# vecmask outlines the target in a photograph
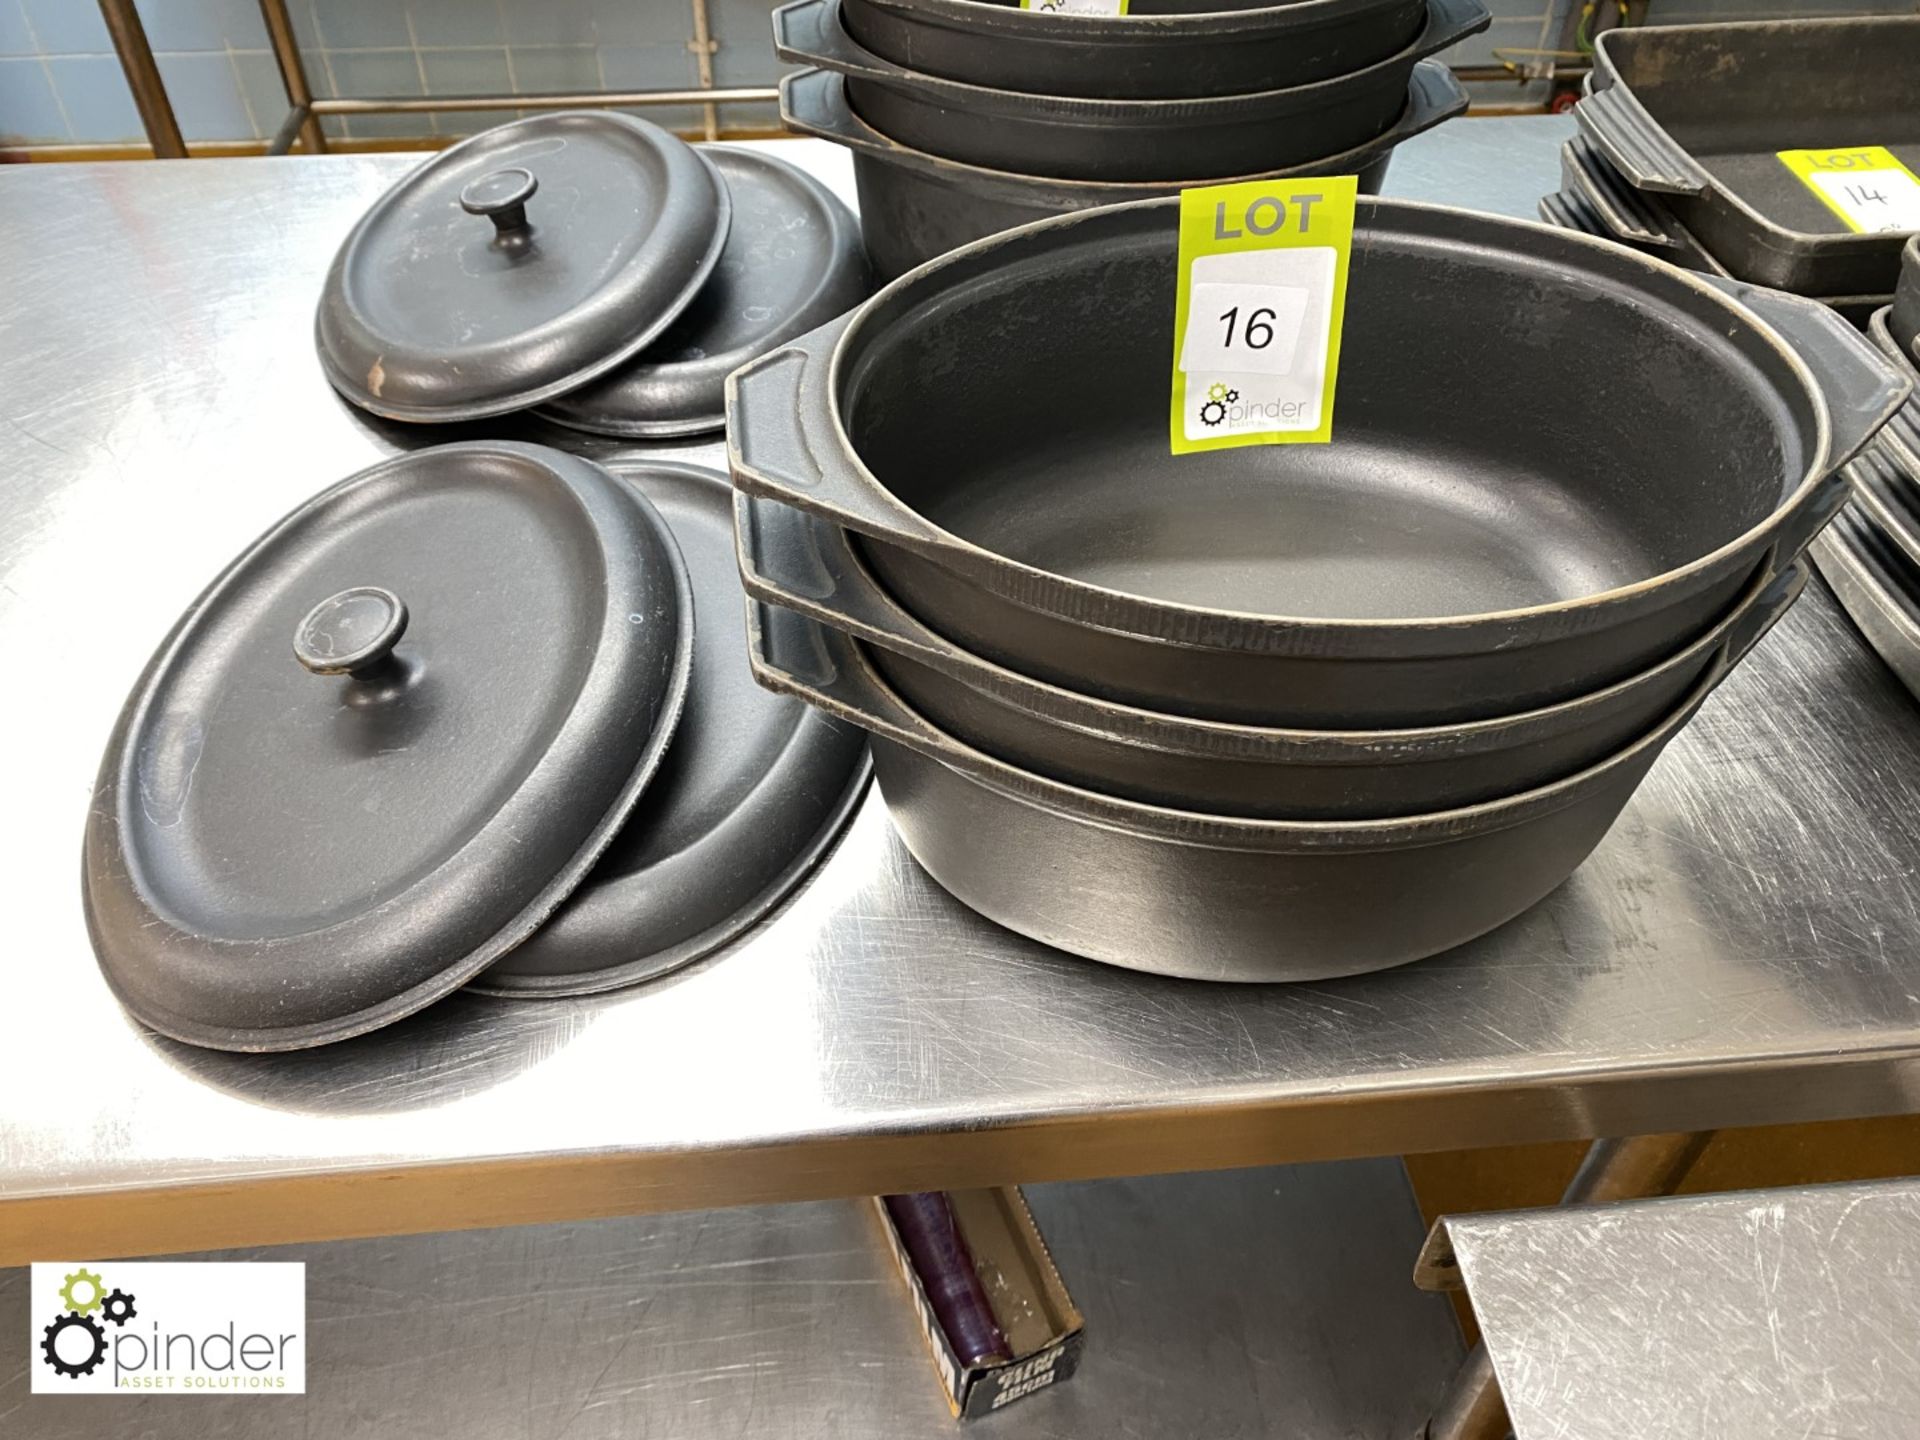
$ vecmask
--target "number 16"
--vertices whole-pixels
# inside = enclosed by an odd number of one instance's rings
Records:
[[[1263,349],[1273,343],[1276,311],[1265,307],[1252,310],[1240,335],[1246,348]],[[1226,323],[1225,347],[1233,347],[1235,330],[1239,317],[1239,307],[1235,306],[1218,318]]]

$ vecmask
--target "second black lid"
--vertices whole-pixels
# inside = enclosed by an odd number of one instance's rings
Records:
[[[686,713],[658,775],[599,864],[545,926],[477,979],[474,987],[490,993],[535,996],[587,994],[637,983],[689,963],[738,937],[787,896],[831,847],[863,791],[867,767],[864,732],[755,684],[748,657],[742,592],[735,557],[731,490],[724,474],[661,461],[613,465],[666,518],[685,558],[694,594],[696,642]]]
[[[839,315],[866,298],[872,283],[857,219],[822,183],[789,163],[762,153],[712,145],[701,150],[724,178],[732,201],[732,224],[718,266],[694,302],[656,342],[619,369],[546,405],[541,413],[570,428],[627,438],[679,436],[724,427],[724,382],[731,371]]]

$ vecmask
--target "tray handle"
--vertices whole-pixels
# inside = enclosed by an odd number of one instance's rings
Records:
[[[1709,174],[1681,148],[1622,85],[1591,92],[1576,104],[1573,111],[1581,130],[1636,189],[1683,195],[1703,195],[1712,184]]]
[[[1604,220],[1611,235],[1641,244],[1676,249],[1679,243],[1656,200],[1626,184],[1590,139],[1578,134],[1564,146],[1563,155],[1575,187],[1591,208]]]
[[[730,373],[725,386],[728,462],[735,487],[748,494],[764,496],[875,537],[923,549],[952,551],[953,539],[895,498],[855,460],[839,432],[827,377],[834,348],[853,317],[849,313]]]
[[[1920,482],[1920,406],[1911,401],[1899,409],[1871,443],[1882,451],[1894,465],[1906,475]]]
[[[1542,197],[1536,204],[1536,214],[1543,223],[1572,232],[1602,238],[1610,238],[1597,216],[1582,212],[1564,192],[1553,192]],[[1583,199],[1575,195],[1572,200],[1590,211]]]

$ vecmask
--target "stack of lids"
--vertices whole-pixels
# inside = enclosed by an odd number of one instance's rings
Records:
[[[783,117],[790,128],[848,145],[855,153],[868,248],[889,277],[962,243],[1047,215],[1235,179],[1290,175],[1359,174],[1365,189],[1376,190],[1394,145],[1465,109],[1465,94],[1444,67],[1423,62],[1491,21],[1483,0],[1313,0],[1309,3],[1221,3],[1217,0],[1091,0],[1027,6],[974,0],[797,0],[774,12],[778,56],[813,68],[788,76],[782,86]]]
[[[652,979],[744,935],[804,879],[855,810],[868,767],[862,734],[752,683],[726,476],[678,463],[630,459],[606,465],[515,439],[477,439],[411,450],[321,491],[257,540],[195,601],[135,684],[104,755],[87,827],[84,890],[91,935],[106,980],[137,1020],[186,1043],[227,1050],[285,1050],[345,1039],[406,1016],[465,985],[510,996],[580,995]],[[326,377],[354,404],[399,421],[469,422],[533,408],[568,426],[623,435],[679,434],[721,426],[726,373],[859,302],[871,286],[852,215],[818,184],[779,160],[725,148],[694,149],[642,120],[581,111],[507,123],[437,154],[379,199],[345,240],[325,279],[315,328]]]
[[[382,196],[348,235],[328,274],[315,325],[326,377],[348,401],[388,419],[427,423],[468,421],[533,409],[571,428],[618,436],[674,436],[721,428],[725,374],[856,304],[871,286],[852,213],[813,178],[766,154],[725,147],[694,148],[653,124],[611,111],[550,113],[493,128],[439,153]]]
[[[340,1040],[395,1021],[470,983],[497,995],[582,995],[670,972],[740,937],[790,893],[837,837],[865,785],[865,748],[859,732],[755,687],[748,664],[726,477],[674,462],[632,461],[610,469],[539,445],[481,440],[426,448],[393,458],[322,491],[258,539],[213,582],[168,636],[129,696],[102,763],[86,831],[84,885],[90,931],[106,980],[136,1018],[169,1037],[220,1050],[285,1050]]]

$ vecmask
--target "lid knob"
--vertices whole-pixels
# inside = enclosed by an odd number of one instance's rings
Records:
[[[538,190],[538,180],[529,170],[519,167],[508,167],[490,173],[466,185],[460,193],[460,204],[467,213],[492,219],[499,237],[516,237],[528,228],[526,203]]]
[[[348,674],[359,680],[380,679],[394,666],[392,651],[407,629],[409,617],[407,607],[394,593],[380,587],[366,586],[342,590],[319,603],[299,622],[294,639],[294,654],[301,665],[316,675]]]

